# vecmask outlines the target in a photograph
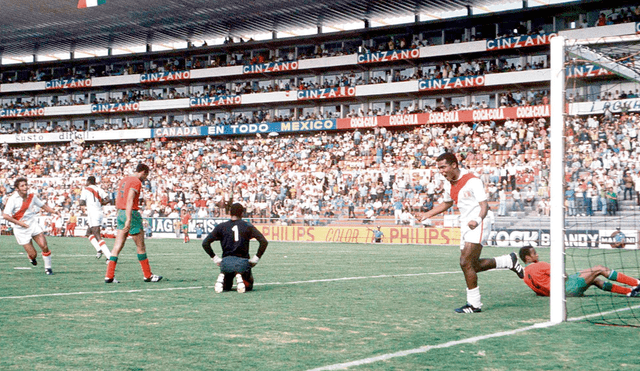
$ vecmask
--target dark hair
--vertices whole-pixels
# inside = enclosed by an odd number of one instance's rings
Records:
[[[525,259],[526,257],[531,255],[531,252],[534,247],[529,245],[530,246],[525,246],[519,249],[519,256],[522,261],[524,262],[526,261]]]
[[[140,163],[139,163],[136,168],[136,172],[150,172],[150,168],[146,164]]]
[[[239,203],[235,203],[231,205],[230,210],[230,215],[233,216],[240,218],[243,216],[245,209],[243,205]]]
[[[438,162],[445,160],[448,164],[454,164],[458,165],[458,160],[456,156],[452,153],[448,152],[445,152],[438,156],[436,160]]]
[[[18,185],[23,182],[27,183],[27,179],[25,177],[22,177],[15,179],[14,184],[14,188],[18,188]]]
[[[87,179],[87,183],[91,185],[95,185],[96,184],[96,180],[95,176],[89,176]]]

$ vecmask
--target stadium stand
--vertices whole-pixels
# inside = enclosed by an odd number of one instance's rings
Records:
[[[579,15],[569,7],[557,7],[553,22],[540,21],[523,12],[514,22],[499,23],[496,17],[468,17],[462,34],[451,27],[457,21],[389,27],[379,31],[366,30],[300,38],[285,43],[276,41],[227,42],[223,45],[138,55],[3,66],[0,87],[0,140],[3,144],[0,174],[2,196],[10,193],[13,178],[26,174],[51,205],[75,213],[76,199],[87,175],[97,175],[104,188],[113,190],[116,180],[138,161],[154,165],[144,212],[146,216],[177,217],[177,210],[186,207],[199,217],[219,217],[229,199],[243,200],[253,221],[287,224],[361,223],[370,221],[372,212],[377,223],[417,225],[415,215],[438,202],[441,179],[431,165],[441,152],[454,149],[465,167],[472,169],[484,179],[498,223],[510,226],[526,214],[530,223],[548,215],[549,144],[548,139],[549,40],[554,36],[621,35],[636,34],[637,8],[624,8],[607,24],[590,27],[606,8]],[[596,107],[588,115],[576,116],[568,123],[568,139],[580,144],[567,173],[568,189],[577,196],[567,207],[567,216],[622,213],[636,206],[638,181],[637,109],[611,111],[605,102],[639,98],[636,89],[593,67],[587,71],[574,69],[567,74],[577,82],[567,98],[574,104],[589,103]],[[400,201],[407,214],[400,222],[393,217],[393,201]],[[512,195],[515,188],[523,189],[524,209],[516,208]],[[605,191],[617,187],[618,202],[608,208]],[[501,192],[506,200],[506,211],[500,214]],[[563,16],[569,10],[578,27]],[[617,82],[620,92],[606,89]]]

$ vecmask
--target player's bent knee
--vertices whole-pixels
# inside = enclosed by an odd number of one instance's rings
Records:
[[[471,257],[467,256],[461,256],[460,261],[460,266],[463,271],[470,271],[479,272],[483,270],[481,267],[480,261]]]
[[[474,265],[472,261],[470,259],[466,258],[461,258],[460,261],[460,266],[462,269],[463,270],[467,270],[474,269]]]

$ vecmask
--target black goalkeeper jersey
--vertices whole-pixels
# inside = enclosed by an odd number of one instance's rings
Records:
[[[262,233],[255,227],[251,224],[243,220],[229,220],[216,226],[213,231],[205,239],[202,245],[205,250],[211,257],[215,256],[211,247],[212,241],[220,241],[223,253],[221,257],[234,256],[250,259],[249,250],[250,240],[255,238],[260,244],[257,255],[260,257],[266,248],[268,242]]]

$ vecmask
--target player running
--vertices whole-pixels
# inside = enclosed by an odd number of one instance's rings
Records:
[[[241,219],[245,209],[240,203],[234,203],[230,208],[231,219],[216,226],[212,232],[204,239],[202,245],[205,251],[220,268],[220,273],[214,287],[216,293],[231,290],[234,276],[237,282],[237,292],[242,293],[253,290],[254,281],[251,268],[257,264],[266,250],[268,242],[264,236],[256,227]],[[254,238],[259,241],[259,247],[257,253],[249,259],[249,242]],[[213,241],[220,241],[223,253],[221,258],[214,253],[211,246]]]
[[[56,211],[47,205],[35,193],[29,193],[29,186],[26,178],[20,177],[14,181],[15,192],[8,199],[6,205],[3,211],[3,218],[9,222],[14,224],[13,232],[18,244],[22,245],[26,251],[32,265],[37,265],[37,253],[32,242],[32,238],[38,244],[42,251],[46,275],[52,275],[51,252],[49,248],[43,231],[36,218],[37,215],[41,209],[51,214],[60,216]]]
[[[135,172],[132,176],[128,176],[122,179],[118,185],[116,197],[117,219],[117,234],[108,264],[105,279],[105,283],[119,283],[114,277],[118,256],[124,245],[128,236],[131,236],[135,243],[137,248],[137,256],[143,272],[143,278],[145,282],[157,282],[161,280],[162,276],[152,274],[146,252],[142,219],[139,209],[139,198],[141,193],[142,183],[148,178],[150,171],[148,166],[142,163],[137,165]]]
[[[88,219],[87,235],[90,242],[97,252],[96,258],[100,259],[104,253],[108,263],[111,255],[106,243],[101,236],[101,229],[104,216],[102,206],[108,203],[108,195],[102,188],[97,185],[95,176],[89,176],[86,183],[86,187],[82,189],[79,202],[80,206],[85,206]]]
[[[438,169],[445,179],[444,184],[444,201],[424,214],[424,218],[428,219],[449,209],[455,203],[460,211],[461,234],[460,241],[461,254],[460,259],[460,265],[465,277],[467,288],[467,303],[454,311],[458,313],[476,313],[481,312],[482,302],[477,280],[477,273],[497,268],[509,269],[515,272],[519,278],[523,279],[523,270],[514,252],[500,257],[480,259],[482,249],[491,231],[491,223],[486,218],[489,208],[482,180],[469,171],[460,168],[456,156],[451,153],[443,153],[436,159]],[[427,220],[422,223],[429,224]]]

